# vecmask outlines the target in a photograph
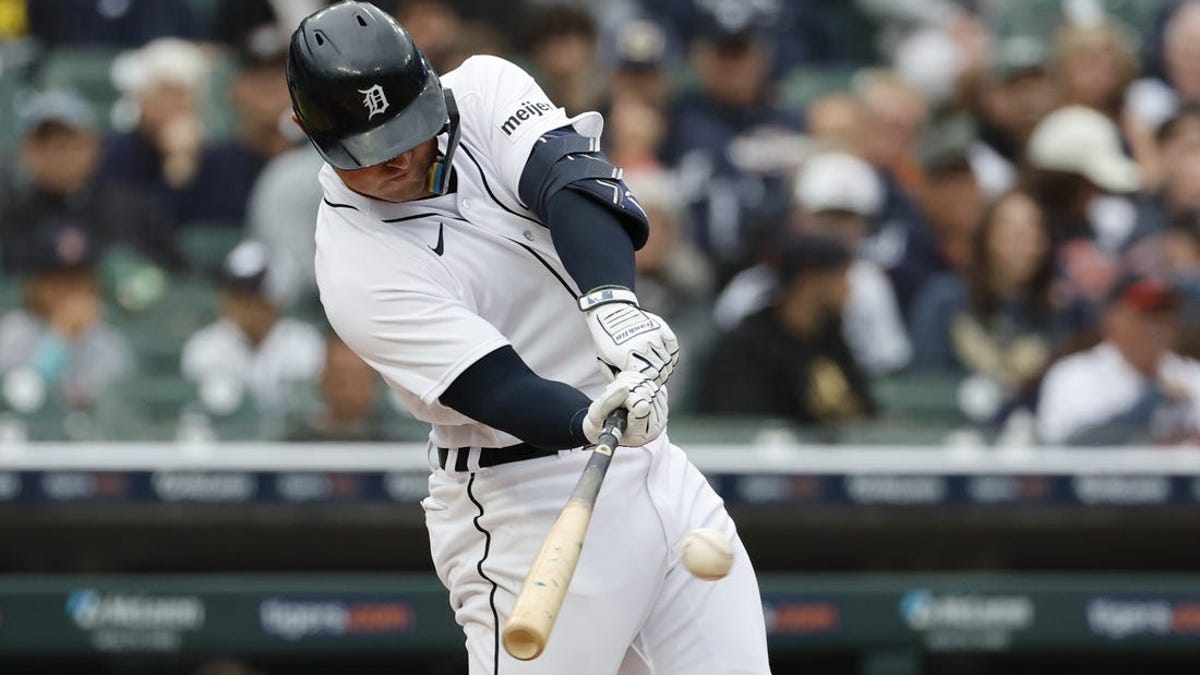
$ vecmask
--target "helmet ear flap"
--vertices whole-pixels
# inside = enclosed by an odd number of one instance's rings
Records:
[[[441,132],[448,133],[446,150],[441,158],[439,158],[432,170],[430,190],[439,195],[445,194],[448,190],[453,158],[457,148],[460,134],[459,121],[459,113],[456,102],[450,89],[443,89],[444,96],[447,113],[447,123]]]

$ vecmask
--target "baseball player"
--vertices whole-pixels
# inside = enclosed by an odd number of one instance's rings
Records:
[[[633,289],[635,249],[647,240],[646,215],[598,148],[603,119],[593,111],[568,118],[521,68],[499,58],[476,56],[439,78],[396,20],[368,3],[344,2],[307,17],[292,36],[287,75],[296,119],[327,163],[318,177],[324,193],[316,224],[316,276],[329,321],[346,344],[382,375],[417,417],[430,423],[430,495],[423,501],[433,562],[465,634],[471,675],[768,674],[762,606],[753,569],[719,497],[666,435],[667,381],[679,357],[675,336],[659,317],[640,310]],[[629,423],[598,500],[573,581],[545,652],[533,662],[515,661],[500,647],[500,633],[532,560],[578,478],[607,414],[621,406],[629,410]],[[734,543],[736,562],[727,578],[702,582],[684,572],[675,547],[687,531],[701,527],[720,529]]]

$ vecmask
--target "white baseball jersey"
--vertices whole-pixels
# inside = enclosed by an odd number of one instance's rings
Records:
[[[315,266],[321,299],[334,330],[362,358],[380,372],[417,418],[432,424],[432,444],[443,447],[500,447],[520,443],[519,439],[475,421],[439,403],[438,398],[459,375],[482,356],[510,344],[538,376],[574,386],[592,397],[604,388],[583,316],[577,305],[578,288],[560,262],[547,229],[519,200],[518,183],[534,142],[545,132],[571,124],[582,136],[599,137],[603,119],[595,112],[571,118],[551,103],[534,80],[517,66],[496,57],[474,56],[440,79],[452,91],[460,112],[460,145],[452,160],[457,188],[450,194],[398,204],[367,198],[348,189],[328,164],[319,173],[324,198],[317,217]],[[438,138],[444,152],[445,135]]]

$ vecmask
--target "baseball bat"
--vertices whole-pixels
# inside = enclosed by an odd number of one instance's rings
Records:
[[[627,411],[621,407],[609,415],[591,455],[567,503],[560,513],[532,564],[502,634],[503,645],[509,654],[520,660],[533,660],[543,652],[557,617],[578,561],[597,495],[627,422]]]

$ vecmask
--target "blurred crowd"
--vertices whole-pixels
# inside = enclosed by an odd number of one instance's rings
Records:
[[[1200,0],[523,0],[377,0],[400,20],[440,73],[478,52],[504,56],[526,67],[569,114],[598,109],[606,118],[605,149],[651,217],[651,237],[637,257],[639,299],[678,332],[686,355],[673,383],[673,416],[773,418],[839,441],[873,425],[970,430],[973,441],[1083,445],[1170,444],[1200,440],[1200,162]],[[7,412],[0,436],[377,440],[420,437],[371,372],[324,326],[311,266],[320,159],[292,123],[284,72],[288,35],[322,0],[0,0],[0,137],[6,157],[0,190],[0,406]]]

